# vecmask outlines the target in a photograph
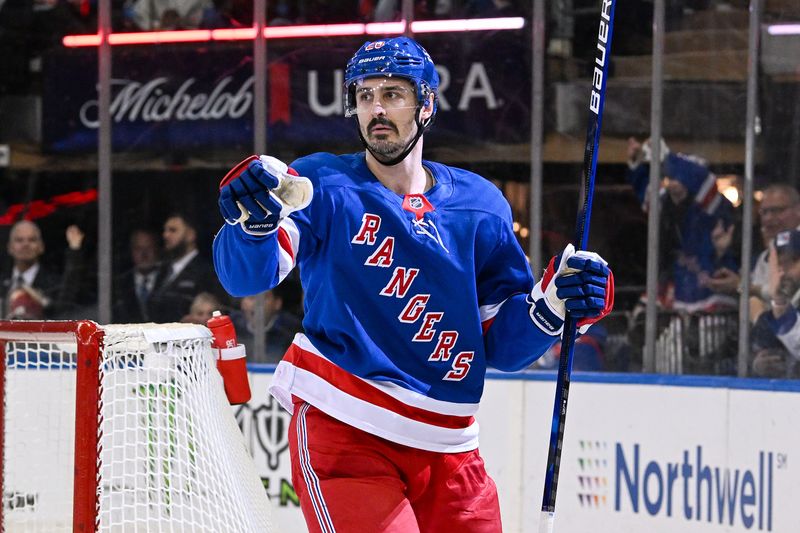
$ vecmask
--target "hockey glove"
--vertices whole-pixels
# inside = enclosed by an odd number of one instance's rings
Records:
[[[580,251],[576,252],[572,244],[569,244],[560,255],[552,258],[541,279],[534,287],[528,298],[530,304],[529,313],[533,323],[548,335],[555,336],[562,334],[566,311],[569,311],[572,317],[578,319],[577,326],[580,333],[585,333],[592,324],[608,314],[613,307],[614,293],[614,279],[606,261],[594,252]]]
[[[220,184],[219,204],[221,213],[227,223],[231,225],[239,224],[246,233],[258,236],[268,235],[276,231],[281,220],[293,212],[305,208],[310,204],[313,194],[313,186],[308,178],[298,176],[296,172],[274,157],[253,155],[238,164],[225,176]]]

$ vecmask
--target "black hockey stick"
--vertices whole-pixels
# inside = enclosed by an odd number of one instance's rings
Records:
[[[582,174],[583,179],[582,198],[582,207],[579,212],[576,225],[575,242],[579,250],[585,250],[588,239],[597,164],[597,155],[599,144],[610,56],[615,6],[615,0],[601,0],[601,11],[594,67],[592,77],[592,87],[589,104],[589,119]],[[555,505],[567,408],[576,334],[576,322],[567,311],[563,332],[556,388],[543,497],[540,519],[539,533],[552,533],[555,516]]]

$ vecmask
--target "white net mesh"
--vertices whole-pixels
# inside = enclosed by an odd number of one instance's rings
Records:
[[[31,341],[8,341],[6,345],[6,353],[4,429],[3,492],[4,523],[6,532],[56,533],[72,531],[75,384],[75,344]]]
[[[99,500],[99,525],[102,532],[271,532],[269,503],[226,398],[210,347],[210,334],[206,328],[194,326],[125,325],[104,327],[104,347],[100,360],[102,391]],[[4,520],[7,531],[54,532],[71,530],[75,379],[74,346],[62,357],[64,345],[29,340],[7,342],[4,480]]]

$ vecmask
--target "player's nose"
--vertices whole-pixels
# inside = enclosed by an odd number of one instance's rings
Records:
[[[375,116],[385,116],[386,114],[386,110],[382,104],[378,101],[376,100],[373,105],[372,110],[372,114]]]

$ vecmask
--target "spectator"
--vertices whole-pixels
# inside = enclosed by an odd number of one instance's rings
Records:
[[[689,312],[708,311],[736,307],[737,300],[733,295],[715,290],[711,280],[721,272],[738,272],[738,262],[732,245],[734,229],[732,204],[716,190],[716,178],[699,158],[670,152],[662,141],[662,167],[666,182],[661,194],[659,288],[660,303],[666,308]],[[648,141],[643,144],[631,138],[628,145],[628,178],[642,205],[646,210],[646,192],[649,184],[650,146]]]
[[[202,29],[251,27],[253,22],[253,11],[252,0],[213,0],[213,5],[204,9],[199,27]],[[272,8],[272,3],[270,3],[269,8]]]
[[[64,269],[62,275],[61,286],[56,306],[53,310],[52,318],[76,318],[75,312],[80,305],[85,305],[89,302],[94,302],[97,298],[93,295],[81,297],[82,289],[87,289],[86,278],[86,260],[84,256],[84,246],[85,234],[77,224],[70,224],[65,231],[67,246],[65,250]],[[89,311],[85,307],[77,318],[87,318],[83,314]]]
[[[161,266],[156,277],[155,290],[151,293],[148,303],[149,318],[156,322],[177,322],[187,315],[191,304],[196,295],[202,292],[211,292],[220,298],[223,303],[227,300],[210,263],[200,256],[197,246],[197,227],[186,214],[175,213],[169,216],[165,222],[163,233],[165,262]]]
[[[778,268],[772,274],[779,277],[778,283],[771,283],[776,286],[772,296],[771,307],[759,316],[754,326],[752,334],[752,350],[753,357],[751,368],[753,375],[764,377],[800,377],[800,367],[796,364],[800,358],[800,323],[797,318],[800,313],[800,230],[794,229],[778,233],[773,242]]]
[[[761,223],[760,230],[764,249],[756,259],[751,275],[751,285],[750,289],[751,297],[751,321],[755,321],[762,312],[768,309],[772,291],[775,287],[769,287],[769,255],[771,243],[779,232],[800,228],[800,193],[792,186],[783,182],[770,185],[764,189],[762,198],[758,211]],[[741,282],[738,274],[723,268],[710,282],[712,289],[734,293],[739,287]]]
[[[158,237],[155,232],[145,229],[136,229],[131,232],[129,244],[130,256],[134,266],[118,278],[115,290],[114,321],[125,323],[134,323],[149,322],[148,302],[155,285],[159,267],[160,254]]]
[[[373,13],[373,20],[376,22],[388,22],[397,20],[400,14],[400,2],[397,0],[377,0]]]
[[[293,24],[295,17],[294,9],[292,5],[294,3],[287,0],[279,0],[276,2],[274,1],[269,3],[267,15],[268,19],[268,25],[273,26],[284,26]]]
[[[240,303],[240,311],[231,314],[241,341],[247,346],[247,353],[252,355],[250,361],[277,364],[292,342],[296,333],[302,330],[301,319],[292,311],[301,299],[301,290],[298,284],[286,279],[283,283],[266,292],[264,305],[265,313],[266,352],[263,356],[255,352],[252,345],[256,328],[255,319],[255,306],[256,298],[252,296],[243,298]]]
[[[213,312],[219,310],[222,306],[218,298],[214,295],[208,292],[200,292],[194,299],[190,307],[189,313],[182,318],[180,322],[198,324],[205,326],[211,317]]]
[[[15,223],[10,232],[7,250],[14,263],[2,278],[2,292],[4,296],[3,317],[15,319],[31,319],[56,318],[69,312],[75,304],[81,284],[81,277],[83,272],[82,247],[84,235],[78,226],[72,225],[67,228],[66,234],[68,245],[65,255],[65,265],[62,273],[55,272],[41,262],[45,247],[40,228],[32,221],[23,220]]]
[[[175,29],[191,29],[199,27],[205,9],[212,6],[212,0],[134,0],[127,11],[128,15],[137,28],[147,31]]]

